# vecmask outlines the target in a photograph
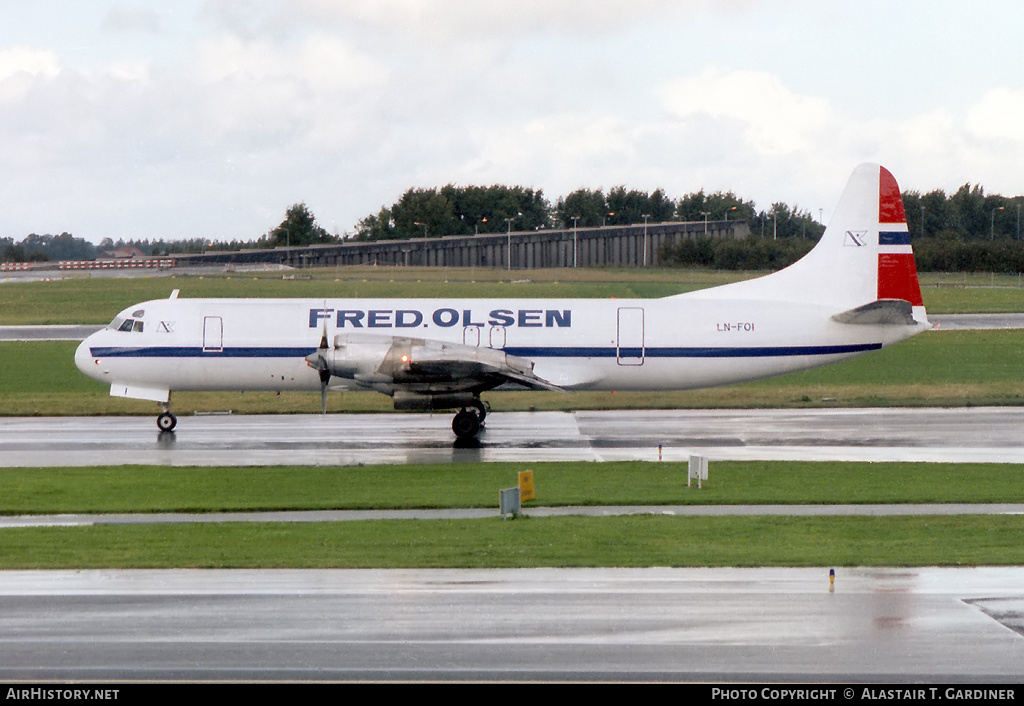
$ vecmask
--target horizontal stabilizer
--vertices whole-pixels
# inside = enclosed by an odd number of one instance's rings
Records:
[[[831,318],[838,323],[860,325],[914,325],[918,323],[914,317],[911,303],[901,299],[886,299],[875,301],[835,315]]]

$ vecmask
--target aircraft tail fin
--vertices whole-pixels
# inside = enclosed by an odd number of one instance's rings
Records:
[[[896,180],[889,171],[877,164],[862,164],[853,172],[832,218],[818,244],[803,258],[789,267],[764,277],[715,288],[713,296],[732,296],[757,299],[788,300],[804,302],[811,300],[836,307],[838,311],[846,311],[878,301],[895,300],[909,303],[915,320],[923,324],[926,319],[904,208]]]

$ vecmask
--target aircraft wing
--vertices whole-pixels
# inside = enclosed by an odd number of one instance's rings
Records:
[[[516,383],[531,389],[555,391],[564,391],[557,386],[537,376],[533,371],[533,365],[530,361],[495,350],[448,344],[440,344],[439,350],[423,349],[412,359],[399,379],[415,381],[439,380],[470,383],[470,385],[495,382],[499,385],[508,382]]]

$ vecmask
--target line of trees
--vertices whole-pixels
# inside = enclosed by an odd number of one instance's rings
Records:
[[[176,240],[120,239],[116,241],[106,237],[97,245],[66,232],[58,236],[31,234],[18,243],[11,237],[0,238],[0,262],[35,262],[100,259],[115,251],[134,248],[147,256],[161,256],[220,251],[234,251],[285,246],[299,246],[337,242],[339,238],[331,235],[317,223],[315,218],[305,203],[298,203],[287,209],[285,217],[279,226],[257,239],[244,241],[219,241],[206,238],[192,238]]]
[[[147,256],[158,256],[193,253],[208,251],[233,251],[257,247],[256,241],[215,241],[204,238],[194,238],[174,241],[139,239],[117,240],[106,238],[98,245],[65,232],[59,235],[45,235],[31,234],[20,242],[8,237],[0,238],[0,262],[39,262],[100,259],[117,250],[135,248]]]
[[[912,238],[929,237],[947,241],[964,241],[1010,239],[1020,240],[1022,235],[1021,224],[1021,209],[1024,204],[1024,196],[1007,197],[1000,195],[985,195],[983,187],[967,183],[950,196],[940,189],[925,194],[915,191],[903,192],[902,196],[909,228]]]
[[[551,204],[540,190],[497,185],[460,187],[450,184],[438,189],[408,189],[398,201],[359,221],[354,238],[362,241],[495,233],[553,228],[593,227],[676,221],[722,220],[747,220],[753,232],[781,238],[799,236],[815,239],[823,232],[823,226],[812,218],[811,213],[777,202],[767,211],[757,211],[753,202],[740,199],[732,191],[707,194],[702,190],[674,200],[661,189],[650,192],[614,187],[606,193],[602,190],[579,189]]]
[[[789,238],[775,239],[755,237],[740,240],[705,237],[680,241],[678,245],[665,247],[660,254],[660,261],[669,266],[684,267],[695,267],[703,269],[773,271],[788,266],[808,253],[816,241],[805,238]]]
[[[18,243],[11,237],[0,238],[0,262],[32,262],[56,260],[68,260],[91,259],[95,257],[95,246],[87,241],[65,232],[58,235],[45,235],[31,234]]]
[[[408,189],[397,202],[359,221],[353,240],[401,239],[558,228],[591,227],[672,221],[746,220],[751,232],[751,242],[741,244],[702,239],[688,242],[663,255],[665,261],[681,265],[723,268],[773,269],[799,258],[820,236],[825,228],[807,211],[779,202],[764,210],[730,192],[706,193],[702,190],[674,199],[661,189],[650,192],[614,187],[608,191],[580,189],[551,203],[540,190],[499,185],[459,187],[451,184],[438,189]],[[966,184],[950,195],[939,189],[923,194],[914,190],[902,194],[910,232],[920,270],[1024,272],[1024,244],[1021,220],[1024,196],[986,195],[982,186]],[[225,242],[202,238],[179,240],[105,240],[96,246],[67,232],[56,235],[31,234],[18,243],[11,237],[0,238],[0,262],[93,259],[118,248],[135,247],[147,256],[331,243],[341,239],[322,228],[304,202],[289,207],[280,225],[254,240]]]

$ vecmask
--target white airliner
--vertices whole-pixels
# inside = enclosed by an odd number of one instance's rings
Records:
[[[86,375],[110,385],[111,395],[161,402],[158,428],[169,432],[177,422],[170,409],[171,392],[201,390],[320,390],[325,404],[328,390],[373,390],[391,396],[398,410],[458,410],[451,425],[457,437],[475,437],[487,411],[479,395],[500,386],[546,390],[678,390],[723,385],[806,369],[876,350],[930,328],[923,305],[900,192],[894,177],[879,165],[866,164],[855,169],[828,228],[813,250],[790,267],[760,278],[654,300],[534,299],[205,299],[171,298],[142,303],[123,310],[108,327],[88,337],[76,351],[76,364]]]

